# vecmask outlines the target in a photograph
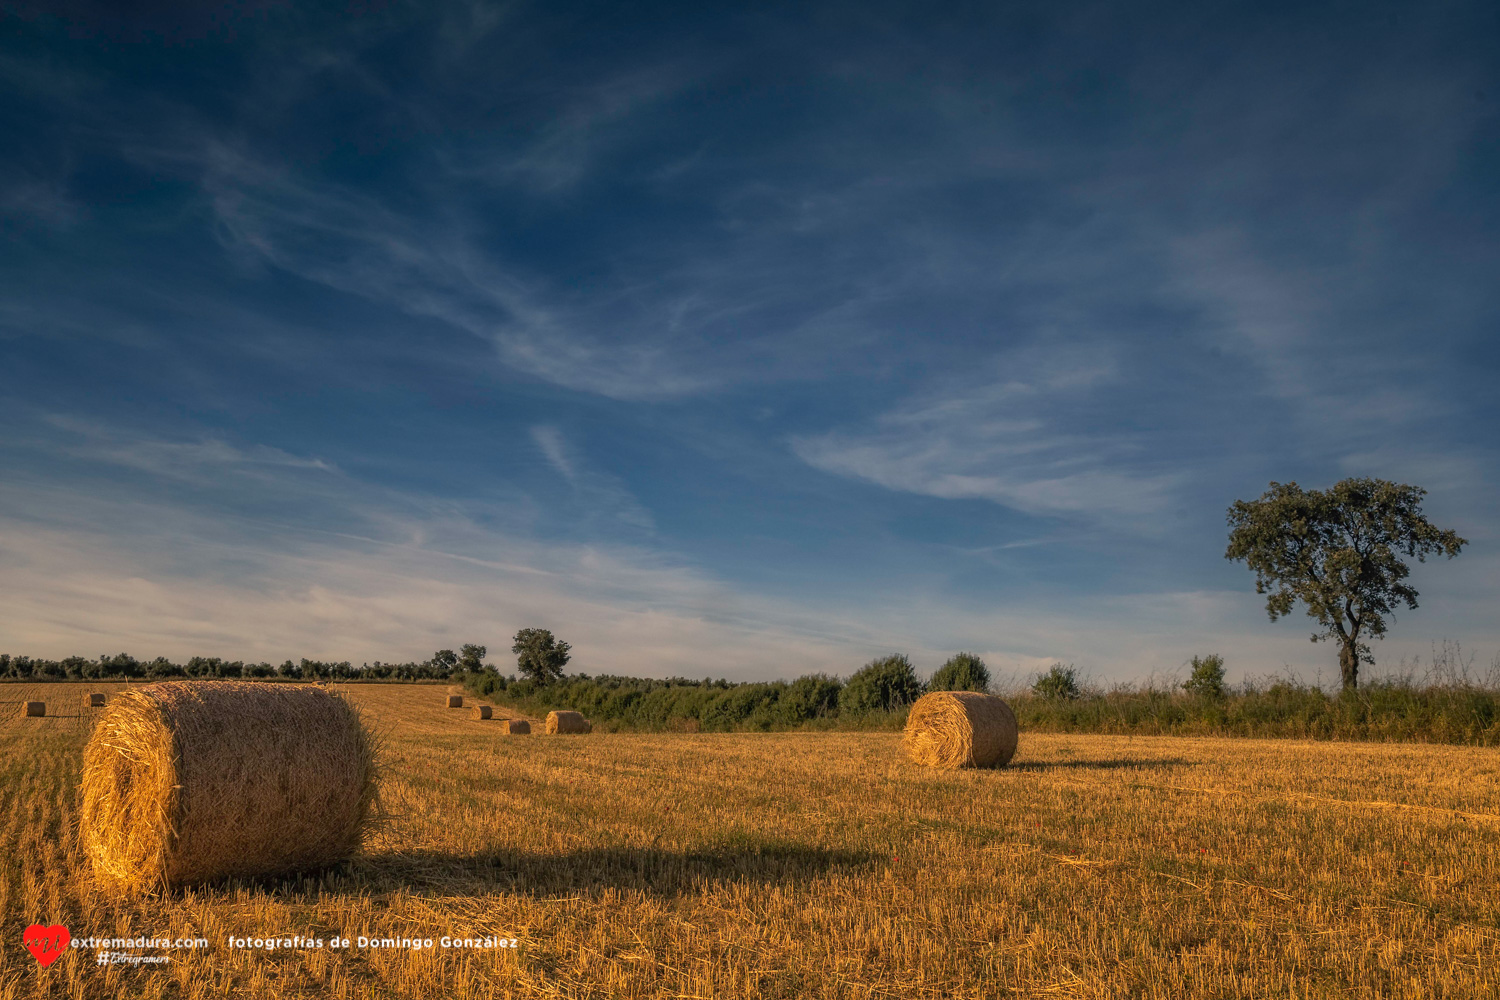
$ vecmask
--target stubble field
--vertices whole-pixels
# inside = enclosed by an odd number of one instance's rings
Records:
[[[443,704],[443,686],[352,685],[345,688],[385,743],[384,822],[360,859],[323,876],[211,887],[128,901],[93,886],[71,840],[81,753],[91,720],[84,693],[120,685],[0,686],[0,997],[824,997],[1485,997],[1500,993],[1500,751],[1462,747],[1024,734],[1015,763],[1003,771],[933,773],[906,762],[894,734],[508,736]],[[73,937],[207,938],[207,948],[147,952],[170,957],[166,965],[100,965],[80,948],[42,969],[20,943],[31,923],[67,925]],[[511,948],[231,949],[228,937],[516,938]],[[47,700],[50,718],[19,718],[24,699]]]

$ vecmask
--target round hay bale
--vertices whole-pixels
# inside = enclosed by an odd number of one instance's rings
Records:
[[[487,720],[492,718],[493,710],[491,706],[485,705],[472,707],[471,717],[475,719]]]
[[[106,703],[106,694],[99,692],[89,693],[89,707],[103,707]]]
[[[512,719],[502,721],[502,731],[511,734],[531,734],[531,727],[529,722],[525,720],[516,720]]]
[[[153,683],[118,695],[101,715],[85,748],[78,839],[100,879],[126,889],[152,889],[234,876],[255,877],[318,869],[347,858],[357,850],[368,827],[376,795],[374,746],[355,709],[339,695],[316,686],[223,681]]]
[[[39,701],[25,701],[23,708],[23,717],[44,717],[46,713],[46,709],[45,702]]]
[[[550,711],[545,721],[545,730],[547,734],[582,734],[591,732],[591,724],[579,713],[575,711]]]
[[[451,708],[463,708],[463,697],[459,695],[447,695],[446,707]]]
[[[1017,720],[1010,706],[1000,698],[975,692],[957,691],[953,692],[932,692],[919,699],[911,708],[905,728],[903,742],[912,759],[921,764],[946,769],[965,767],[1004,767],[1014,755],[1018,740]]]

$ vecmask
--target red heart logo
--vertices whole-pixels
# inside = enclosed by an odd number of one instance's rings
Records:
[[[42,967],[48,966],[62,955],[71,941],[71,936],[67,927],[60,925],[46,926],[35,924],[28,927],[24,933],[23,942]]]

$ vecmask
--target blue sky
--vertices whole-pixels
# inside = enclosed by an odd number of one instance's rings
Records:
[[[1471,540],[1462,556],[1413,568],[1422,600],[1375,649],[1380,672],[1448,637],[1488,662],[1497,652],[1500,308],[1500,9],[1491,4],[715,5],[247,4],[216,14],[197,5],[21,4],[0,25],[0,649],[21,653],[407,660],[471,640],[502,654],[518,627],[548,627],[574,644],[578,670],[753,679],[852,670],[873,656],[906,651],[925,673],[962,648],[1016,677],[1058,658],[1103,681],[1171,674],[1193,653],[1222,652],[1231,674],[1336,674],[1334,649],[1308,643],[1310,619],[1267,620],[1247,569],[1224,560],[1226,507],[1280,480],[1318,488],[1355,474],[1423,485],[1429,517]]]

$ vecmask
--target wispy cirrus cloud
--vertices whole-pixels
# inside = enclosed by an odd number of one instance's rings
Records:
[[[372,198],[331,184],[308,181],[268,167],[226,147],[216,146],[206,155],[204,180],[225,246],[312,281],[425,318],[431,318],[491,343],[504,364],[557,384],[622,400],[649,401],[692,395],[719,383],[721,378],[687,368],[671,349],[670,335],[622,340],[601,334],[588,306],[568,303],[543,291],[543,282],[480,253],[457,219],[438,226],[401,215]]]
[[[567,441],[560,428],[550,425],[535,425],[530,430],[531,437],[549,464],[570,486],[588,522],[606,520],[649,532],[655,531],[653,516],[630,492],[620,479],[601,470],[586,466],[583,458]]]
[[[455,176],[485,177],[502,182],[518,181],[534,191],[556,194],[573,187],[589,175],[597,157],[611,145],[632,142],[636,128],[660,121],[650,113],[692,81],[696,74],[679,62],[631,70],[608,79],[573,88],[540,133],[513,155],[472,165],[450,158],[447,169]]]
[[[312,470],[337,473],[336,467],[323,459],[297,456],[278,448],[262,445],[240,447],[210,436],[189,440],[174,440],[142,436],[94,421],[58,414],[48,414],[42,418],[47,424],[65,434],[51,439],[46,446],[53,452],[92,462],[125,467],[161,478],[196,479],[221,475],[230,469],[253,474],[260,470]]]
[[[1106,355],[1065,349],[1041,360],[1034,358],[1018,373],[999,363],[994,381],[953,380],[877,417],[870,426],[792,438],[793,451],[810,465],[828,472],[860,478],[888,488],[948,499],[985,499],[1036,516],[1077,516],[1145,525],[1169,503],[1178,474],[1139,471],[1134,464],[1143,449],[1129,434],[1109,427],[1087,426],[1068,418],[1069,407],[1117,378]]]

